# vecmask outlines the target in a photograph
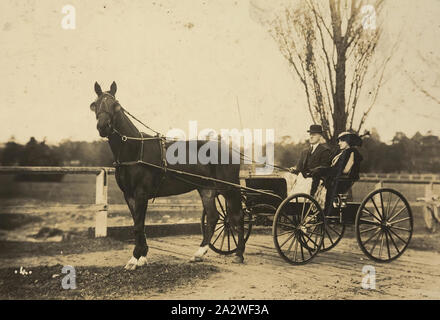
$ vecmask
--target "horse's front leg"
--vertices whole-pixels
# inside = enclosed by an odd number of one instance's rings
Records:
[[[131,212],[134,224],[135,246],[133,251],[133,255],[127,263],[125,269],[129,270],[133,270],[137,267],[145,265],[147,263],[147,259],[148,247],[144,231],[145,223],[145,218],[148,205],[148,201],[144,192],[138,192],[132,197],[124,195]]]

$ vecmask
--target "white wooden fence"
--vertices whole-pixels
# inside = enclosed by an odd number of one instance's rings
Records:
[[[107,237],[108,197],[108,175],[114,174],[115,169],[111,167],[35,167],[13,166],[0,166],[0,174],[85,174],[96,175],[96,186],[95,203],[94,207],[96,211],[95,226],[95,237]],[[404,174],[400,175],[392,174],[361,174],[360,182],[374,182],[376,188],[382,187],[384,183],[424,184],[426,184],[425,191],[425,197],[420,199],[425,201],[426,210],[429,206],[436,205],[432,201],[437,196],[433,194],[434,184],[440,184],[440,175],[412,175]],[[246,178],[253,175],[249,171],[243,170],[240,174],[241,178]]]
[[[108,196],[108,174],[114,174],[115,169],[106,167],[36,167],[14,166],[0,166],[0,174],[21,174],[25,173],[28,174],[87,174],[96,175],[96,181],[95,208],[96,212],[95,225],[95,237],[106,237],[107,235]]]

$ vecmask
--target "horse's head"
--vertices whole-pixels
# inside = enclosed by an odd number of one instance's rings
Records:
[[[117,90],[117,87],[115,82],[112,83],[109,91],[103,92],[99,84],[96,81],[94,87],[97,97],[95,101],[91,103],[90,108],[96,114],[97,124],[97,128],[101,137],[109,137],[112,132],[113,132],[115,115],[122,109],[119,103],[115,98],[115,94]]]

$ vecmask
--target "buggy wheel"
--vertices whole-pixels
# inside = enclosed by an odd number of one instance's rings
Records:
[[[307,263],[317,255],[324,239],[325,222],[324,213],[316,200],[307,194],[294,194],[285,199],[278,208],[275,215],[272,230],[273,238],[275,247],[282,258],[289,263],[295,265],[299,265]]]
[[[405,198],[397,190],[383,188],[371,192],[362,202],[357,212],[355,224],[356,235],[357,241],[362,251],[371,259],[377,262],[389,262],[399,257],[406,249],[411,239],[413,230],[413,218],[410,206]]]
[[[217,210],[219,214],[219,218],[214,229],[209,246],[215,253],[226,255],[232,254],[236,252],[238,243],[238,233],[232,225],[228,216],[225,198],[221,195],[217,195],[215,201]],[[243,209],[244,217],[244,240],[247,241],[250,235],[252,227],[252,215],[250,211],[245,208]],[[204,209],[202,216],[201,222],[202,234],[204,234],[207,224],[207,217],[206,212]]]
[[[340,216],[326,216],[325,221],[325,226],[324,237],[320,251],[324,252],[328,251],[337,245],[343,237],[345,230],[345,225],[340,222]]]

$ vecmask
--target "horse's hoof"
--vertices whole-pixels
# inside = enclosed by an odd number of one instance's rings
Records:
[[[244,263],[244,258],[239,256],[235,256],[232,261],[233,263],[240,264]]]
[[[199,256],[193,256],[190,260],[190,262],[194,263],[195,262],[202,262],[203,260],[203,258]]]
[[[135,270],[138,263],[138,259],[137,259],[133,257],[132,256],[126,265],[125,268],[127,270]]]
[[[142,256],[138,259],[137,264],[138,268],[139,267],[143,266],[147,264],[147,260],[146,256]]]
[[[126,270],[131,270],[129,271],[134,270],[136,269],[136,264],[134,264],[129,263],[124,267],[125,269]]]

